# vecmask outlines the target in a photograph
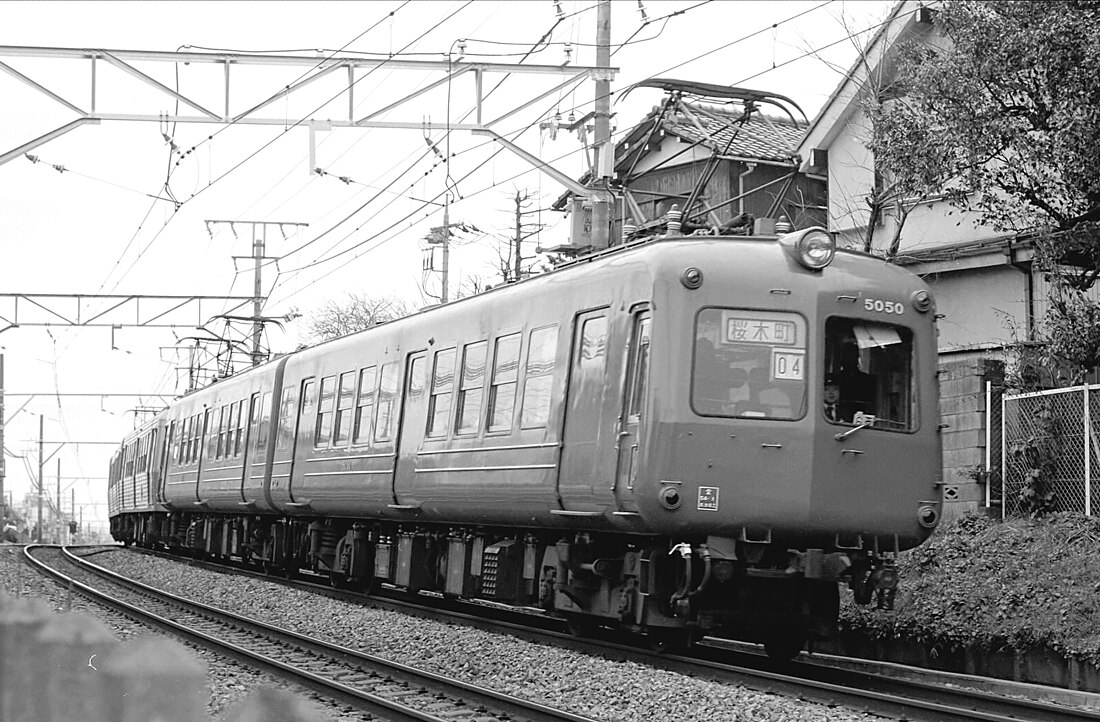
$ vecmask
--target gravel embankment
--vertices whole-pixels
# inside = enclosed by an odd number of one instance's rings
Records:
[[[848,722],[882,719],[853,710],[826,706],[669,672],[626,661],[614,661],[476,629],[437,622],[385,610],[365,608],[286,588],[267,581],[227,575],[120,551],[96,555],[94,562],[182,596],[224,607],[235,612],[436,673],[448,675],[608,722],[716,722],[795,721]],[[259,684],[274,684],[262,675],[240,671],[215,675],[211,666],[212,714]],[[0,585],[14,591],[13,575],[0,554]],[[65,596],[59,587],[54,595]]]

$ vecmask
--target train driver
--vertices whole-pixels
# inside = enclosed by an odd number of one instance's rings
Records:
[[[831,421],[841,421],[839,402],[840,398],[840,387],[838,382],[834,375],[827,375],[825,379],[824,393],[825,415]]]
[[[828,399],[830,395],[829,385],[835,386],[836,399],[832,402],[834,406],[835,419],[844,422],[852,422],[857,412],[868,414],[874,414],[876,410],[876,380],[874,376],[860,370],[859,363],[860,358],[859,347],[853,342],[847,342],[842,346],[840,354],[840,367],[839,371],[826,377],[826,405],[830,403]]]

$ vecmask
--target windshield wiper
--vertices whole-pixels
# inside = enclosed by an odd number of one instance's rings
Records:
[[[835,434],[834,438],[838,441],[842,441],[851,435],[863,429],[872,426],[875,420],[873,416],[870,418],[866,418],[857,426],[847,431]]]

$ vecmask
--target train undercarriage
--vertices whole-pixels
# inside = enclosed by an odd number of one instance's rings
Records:
[[[566,620],[575,634],[587,636],[610,630],[632,634],[657,649],[684,647],[709,634],[762,643],[770,656],[785,659],[795,656],[808,642],[835,634],[841,582],[851,588],[858,603],[868,604],[877,593],[880,606],[890,606],[897,580],[892,558],[858,549],[827,553],[814,549],[798,552],[768,544],[714,537],[673,542],[665,538],[589,532],[559,532],[337,519],[280,518],[256,515],[224,515],[176,512],[121,515],[112,519],[112,536],[125,544],[219,560],[235,560],[278,576],[295,576],[305,570],[328,578],[333,587],[369,592],[383,582],[411,593],[432,592],[453,598],[486,600],[515,606],[536,607]]]

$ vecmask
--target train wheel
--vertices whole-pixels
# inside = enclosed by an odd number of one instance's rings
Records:
[[[570,634],[575,637],[581,639],[587,639],[593,637],[598,629],[598,625],[585,615],[569,614],[565,618]]]
[[[806,637],[804,633],[798,630],[786,629],[772,629],[763,640],[764,649],[771,659],[779,661],[789,661],[795,658],[802,650],[806,643]]]
[[[661,654],[686,652],[702,637],[702,633],[697,630],[688,628],[677,628],[665,630],[653,631],[645,635],[647,646],[654,651]]]

